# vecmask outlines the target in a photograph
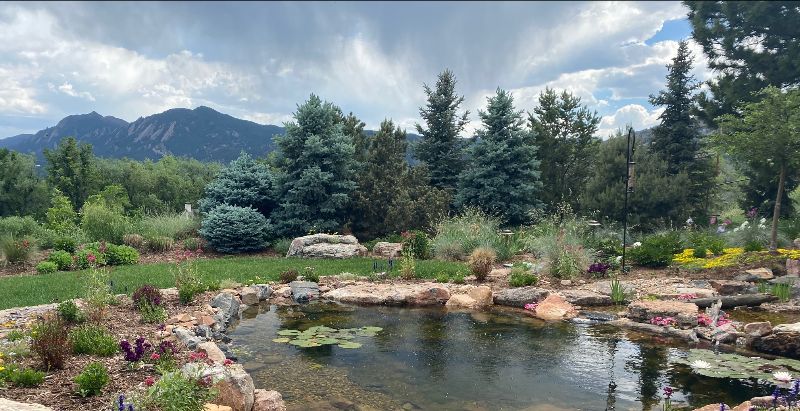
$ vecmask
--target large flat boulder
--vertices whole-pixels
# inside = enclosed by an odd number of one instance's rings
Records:
[[[256,389],[254,395],[255,401],[253,407],[253,411],[286,411],[287,409],[280,393],[273,390],[270,391],[262,389]]]
[[[370,305],[424,306],[433,305],[444,305],[450,298],[450,291],[442,285],[435,283],[403,284],[384,284],[366,283],[350,285],[332,290],[325,294],[324,298],[340,302]]]
[[[289,284],[293,300],[298,303],[306,303],[312,300],[319,298],[320,294],[319,286],[317,283],[306,281],[294,281]]]
[[[627,317],[635,321],[644,322],[648,322],[655,317],[673,317],[679,324],[684,325],[696,326],[697,322],[698,306],[692,303],[673,301],[650,300],[646,301],[636,301],[628,305]]]
[[[733,295],[742,294],[746,293],[751,286],[748,282],[743,281],[729,280],[709,280],[709,283],[716,292],[721,295]]]
[[[287,253],[287,257],[320,258],[347,258],[367,255],[367,248],[357,242],[356,236],[348,235],[315,234],[296,238],[292,242]]]
[[[224,329],[229,325],[232,320],[239,315],[240,302],[236,296],[231,293],[225,292],[221,292],[213,298],[210,304],[211,307],[218,308],[218,311],[216,315],[216,321],[219,326]]]
[[[548,321],[555,321],[575,318],[578,314],[578,313],[574,306],[573,306],[561,296],[557,294],[549,294],[543,301],[539,302],[534,311],[535,317]]]
[[[480,286],[476,287],[472,287],[468,289],[466,294],[453,294],[445,305],[452,308],[464,308],[475,309],[487,307],[493,304],[492,293],[491,288],[484,286]]]
[[[378,256],[386,258],[394,258],[398,257],[402,254],[403,244],[401,243],[377,242],[374,246],[372,252],[375,256]]]
[[[792,324],[781,324],[774,327],[771,333],[753,340],[752,347],[758,351],[770,354],[794,358],[800,358],[800,322]]]
[[[0,411],[52,411],[52,409],[48,407],[39,404],[33,403],[22,403],[7,399],[3,398],[0,398]]]
[[[499,291],[494,294],[494,304],[522,308],[526,305],[524,304],[535,303],[543,300],[551,293],[547,290],[531,286],[525,286],[527,287],[510,288]]]
[[[241,364],[234,364],[227,366],[217,364],[210,366],[200,363],[186,363],[182,369],[182,373],[187,376],[196,376],[199,374],[201,378],[209,376],[216,382],[214,386],[218,394],[213,403],[219,405],[231,407],[232,411],[252,411],[255,399],[255,389],[253,381],[250,375],[246,372]]]
[[[613,301],[611,297],[607,295],[588,290],[562,290],[560,293],[569,303],[581,306],[602,306],[613,305]]]

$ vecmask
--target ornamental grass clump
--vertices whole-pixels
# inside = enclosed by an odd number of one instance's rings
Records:
[[[6,264],[20,264],[27,263],[32,257],[35,251],[35,246],[30,238],[16,238],[12,235],[6,235],[0,239],[0,253],[3,257]]]
[[[72,329],[69,333],[69,337],[75,354],[80,354],[95,355],[105,357],[112,356],[118,352],[118,345],[116,339],[103,327],[95,325],[85,325]]]
[[[400,277],[406,280],[411,280],[416,278],[416,263],[415,259],[414,254],[411,250],[404,250],[403,254],[400,260]]]
[[[471,271],[478,281],[485,281],[492,269],[492,268],[496,261],[496,253],[492,249],[485,247],[481,247],[475,249],[470,255],[468,262]]]
[[[500,220],[491,216],[476,208],[468,208],[458,216],[446,218],[439,222],[436,227],[436,234],[432,241],[433,253],[437,258],[447,260],[458,260],[469,254],[478,247],[495,247],[501,240],[499,232]]]

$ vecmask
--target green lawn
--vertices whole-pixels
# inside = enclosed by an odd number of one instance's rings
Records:
[[[340,260],[319,260],[266,257],[226,257],[214,259],[202,259],[197,261],[198,271],[204,279],[211,280],[232,279],[239,282],[245,282],[258,278],[264,281],[276,281],[281,272],[290,269],[295,269],[302,273],[304,267],[313,267],[321,275],[333,275],[345,272],[361,275],[367,275],[373,272],[373,259],[359,258]],[[25,275],[0,277],[0,309],[36,305],[61,301],[81,296],[87,271],[76,271],[37,275]],[[170,270],[173,265],[166,263],[109,267],[115,293],[130,293],[140,285],[147,283],[163,288],[174,286]],[[421,278],[433,278],[441,272],[451,277],[459,273],[468,273],[464,264],[434,260],[417,260],[416,265],[417,276]],[[386,261],[381,261],[382,266],[377,271],[386,271]],[[394,273],[399,269],[395,262]]]

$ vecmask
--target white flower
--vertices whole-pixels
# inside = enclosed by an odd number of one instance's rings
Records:
[[[691,362],[691,367],[697,369],[706,369],[711,368],[711,364],[705,361],[701,360],[695,360],[692,364]]]
[[[641,246],[641,242],[636,242],[631,245],[635,248],[636,247],[637,247]]]
[[[789,372],[781,371],[773,373],[773,375],[774,379],[780,382],[786,383],[787,382],[791,382],[792,380],[792,376]]]
[[[760,226],[761,225],[765,224],[766,220],[766,218],[762,217],[759,222]]]
[[[622,256],[618,256],[616,257],[616,261],[617,263],[621,262],[622,258]]]

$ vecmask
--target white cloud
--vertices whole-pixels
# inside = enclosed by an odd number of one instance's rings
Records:
[[[95,101],[95,99],[90,93],[85,91],[83,92],[76,91],[73,86],[73,85],[67,82],[65,82],[56,88],[57,90],[63,93],[73,97],[83,98],[91,101]]]
[[[30,72],[24,69],[0,65],[0,113],[17,114],[39,114],[45,112],[47,108],[46,104],[37,99],[35,89],[31,83]]]
[[[638,104],[630,104],[617,109],[614,114],[602,117],[598,130],[597,135],[605,139],[614,134],[618,130],[624,130],[629,126],[633,127],[635,130],[639,130],[655,126],[659,121],[659,117],[663,111],[663,107],[650,110]]]
[[[292,116],[288,114],[278,113],[274,113],[252,112],[254,113],[243,114],[240,118],[261,124],[270,125],[280,125],[283,123],[291,120]]]

